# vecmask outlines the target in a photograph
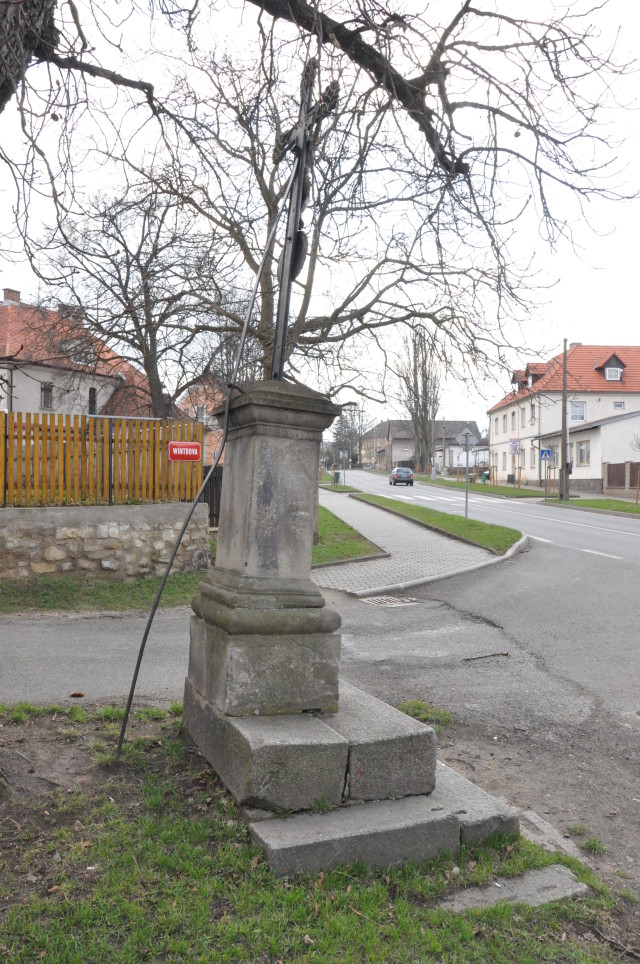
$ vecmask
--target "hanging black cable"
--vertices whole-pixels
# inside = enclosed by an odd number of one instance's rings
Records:
[[[229,382],[223,421],[223,432],[221,444],[217,457],[207,473],[188,512],[174,545],[148,618],[139,651],[120,733],[116,755],[116,764],[119,761],[140,668],[147,641],[160,600],[181,542],[200,498],[208,482],[219,463],[226,442],[231,402],[239,369],[249,324],[255,303],[259,285],[283,209],[292,191],[299,165],[299,159],[297,159],[267,241],[264,253],[257,273],[251,298],[247,308],[232,376]]]

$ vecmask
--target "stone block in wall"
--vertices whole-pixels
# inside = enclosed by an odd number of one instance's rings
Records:
[[[120,570],[122,563],[116,559],[103,559],[101,562],[101,569],[105,571],[110,571],[114,572]]]
[[[35,575],[42,574],[53,574],[56,570],[56,564],[42,561],[40,562],[35,562],[31,563],[31,570]]]
[[[77,561],[77,565],[78,569],[83,570],[88,572],[96,570],[98,566],[97,562],[94,560],[86,558],[79,558]]]

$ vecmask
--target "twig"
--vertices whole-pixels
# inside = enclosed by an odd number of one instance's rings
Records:
[[[592,927],[593,931],[604,941],[609,944],[612,948],[621,953],[636,960],[640,960],[640,952],[619,942],[613,938],[607,936],[595,926]]]
[[[34,775],[38,779],[51,784],[58,787],[63,787],[64,785],[52,779],[39,774],[34,771]]]
[[[19,756],[27,762],[33,765],[33,761],[20,751],[15,748],[16,747],[12,747],[13,752]]]
[[[485,659],[499,656],[510,657],[510,652],[496,652],[494,653],[486,654],[478,656],[470,657],[464,657],[462,661],[473,661]]]
[[[352,905],[347,905],[355,914],[368,921],[376,925],[376,926],[380,926],[378,922],[368,917],[354,908]]]

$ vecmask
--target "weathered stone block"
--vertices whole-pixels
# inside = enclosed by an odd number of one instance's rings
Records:
[[[192,616],[189,677],[200,692],[224,713],[234,716],[293,714],[306,710],[335,708],[338,701],[338,674],[340,637],[333,633],[266,634],[231,634],[197,616]]]
[[[44,560],[52,562],[60,561],[67,558],[67,552],[63,549],[57,546],[52,546],[45,548],[43,555]]]
[[[30,568],[31,566],[31,571],[35,574],[48,574],[52,573],[56,571],[56,565],[52,563],[41,561],[43,562],[32,562]]]
[[[87,571],[93,571],[98,569],[98,565],[97,561],[93,559],[83,558],[79,558],[76,563],[78,568]]]
[[[308,809],[320,800],[335,805],[341,801],[348,754],[348,744],[344,739],[311,715],[283,717],[230,718],[219,712],[195,687],[189,676],[185,682],[183,713],[184,723],[195,742],[239,803],[274,809]]]
[[[326,717],[325,723],[350,742],[347,797],[353,800],[377,800],[431,793],[435,785],[437,740],[433,729],[413,719],[386,703],[342,681],[340,685],[339,711]]]
[[[436,769],[436,786],[429,799],[433,806],[440,807],[445,812],[455,813],[460,822],[461,828],[460,845],[471,845],[495,833],[515,835],[519,834],[519,818],[516,810],[481,789],[451,768],[438,761]]]
[[[112,571],[116,572],[120,569],[122,564],[119,560],[115,559],[103,559],[101,562],[101,569],[105,571]]]

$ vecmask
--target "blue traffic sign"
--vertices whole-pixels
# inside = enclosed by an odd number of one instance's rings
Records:
[[[540,456],[541,460],[551,460],[551,449],[545,448],[547,449],[541,449],[540,452]]]

